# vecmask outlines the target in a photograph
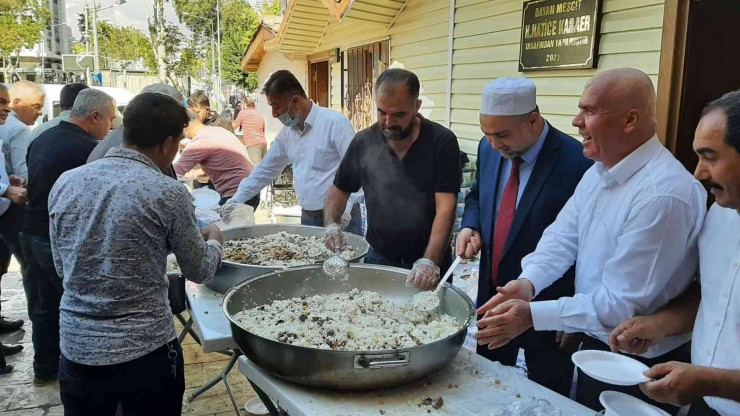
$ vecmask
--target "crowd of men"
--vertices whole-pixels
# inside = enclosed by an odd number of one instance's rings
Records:
[[[740,144],[740,92],[732,92],[708,104],[695,133],[694,148],[700,160],[693,177],[660,142],[655,131],[655,89],[649,77],[636,69],[625,68],[599,72],[586,84],[572,123],[583,139],[580,143],[548,122],[539,111],[535,84],[525,78],[496,78],[485,85],[481,93],[480,125],[483,135],[477,150],[475,178],[465,200],[462,228],[452,250],[451,238],[462,177],[458,140],[453,132],[421,115],[420,82],[414,73],[401,69],[386,69],[374,83],[378,122],[357,133],[343,114],[313,103],[293,73],[276,70],[261,89],[273,114],[284,126],[267,150],[263,121],[251,99],[242,100],[238,116],[231,124],[212,110],[206,94],[195,93],[186,101],[180,92],[162,83],[148,86],[126,106],[122,125],[111,131],[116,108],[110,96],[80,84],[67,85],[62,92],[62,115],[30,131],[44,103],[43,89],[24,80],[7,89],[0,85],[0,125],[5,170],[0,169],[0,266],[6,269],[11,253],[19,260],[33,332],[35,385],[58,380],[66,415],[112,415],[118,406],[133,414],[179,415],[184,385],[183,359],[167,299],[166,256],[173,252],[186,279],[201,283],[213,277],[223,258],[222,238],[217,226],[198,229],[189,191],[175,179],[200,165],[222,198],[221,216],[226,220],[243,204],[258,207],[260,191],[292,164],[303,225],[323,226],[327,248],[334,251],[345,245],[344,232],[361,234],[360,197],[366,198],[369,252],[364,262],[408,268],[407,284],[423,289],[433,289],[455,254],[468,259],[480,255],[477,333],[478,355],[512,366],[523,348],[529,379],[568,397],[574,371],[570,356],[576,349],[620,352],[647,364],[652,381],[633,387],[607,385],[578,370],[575,397],[579,403],[600,411],[599,394],[606,390],[619,390],[674,413],[689,403],[691,416],[740,414],[740,336],[737,331],[740,304]],[[1,346],[0,373],[11,371],[3,357],[20,351],[20,346]],[[18,330],[24,323],[0,318],[0,333]],[[717,200],[708,212],[706,187]],[[242,131],[242,142],[232,131]]]

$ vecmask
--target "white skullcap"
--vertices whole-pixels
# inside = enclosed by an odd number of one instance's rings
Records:
[[[524,77],[510,78],[501,77],[489,82],[484,86],[482,94],[482,102],[480,114],[484,115],[501,116],[514,116],[527,114],[535,110],[536,106],[536,87],[533,82]]]
[[[156,93],[168,96],[172,98],[182,105],[184,106],[184,98],[182,94],[175,88],[167,84],[161,83],[154,83],[156,84],[151,84],[144,87],[141,92],[144,93]]]

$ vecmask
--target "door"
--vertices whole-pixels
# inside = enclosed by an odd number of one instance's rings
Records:
[[[310,63],[310,79],[309,98],[320,106],[325,108],[329,106],[329,65],[328,61],[321,61],[321,62]]]
[[[693,172],[698,161],[692,147],[694,133],[700,119],[702,110],[706,104],[728,92],[740,89],[740,77],[737,72],[740,67],[740,44],[737,40],[740,36],[740,6],[737,1],[717,0],[691,0],[689,8],[683,82],[676,141],[675,155],[687,169]]]

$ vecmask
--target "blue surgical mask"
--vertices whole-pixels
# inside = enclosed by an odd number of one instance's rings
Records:
[[[277,117],[280,122],[285,126],[289,128],[293,128],[297,126],[300,120],[298,116],[292,117],[290,116],[289,111],[292,104],[292,96],[289,105],[288,110],[283,114]]]

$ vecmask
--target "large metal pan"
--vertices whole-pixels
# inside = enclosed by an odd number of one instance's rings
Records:
[[[284,270],[284,268],[271,266],[250,265],[227,261],[224,261],[214,277],[206,282],[206,286],[222,294],[235,285],[260,274]],[[234,228],[222,231],[224,241],[260,237],[278,233],[282,231],[303,236],[323,236],[324,229],[320,227],[298,225],[276,224],[265,224]],[[366,256],[370,246],[363,237],[345,231],[344,235],[348,245],[354,248],[356,255],[349,262],[358,263]]]
[[[418,290],[404,286],[408,270],[384,266],[364,265],[351,265],[348,281],[333,280],[322,271],[321,266],[309,266],[263,275],[237,285],[228,291],[223,302],[224,312],[231,322],[232,334],[243,353],[251,360],[270,373],[290,381],[306,385],[343,390],[364,390],[381,388],[405,383],[433,372],[445,366],[458,352],[464,340],[468,326],[474,319],[474,305],[468,296],[458,289],[447,284],[442,290],[442,298],[439,311],[453,316],[459,323],[459,330],[449,337],[427,344],[397,350],[375,351],[334,351],[290,345],[260,337],[238,326],[233,319],[233,315],[245,309],[254,307],[280,299],[287,299],[304,295],[327,294],[349,291],[353,288],[375,291],[387,298],[398,303],[408,302]]]

